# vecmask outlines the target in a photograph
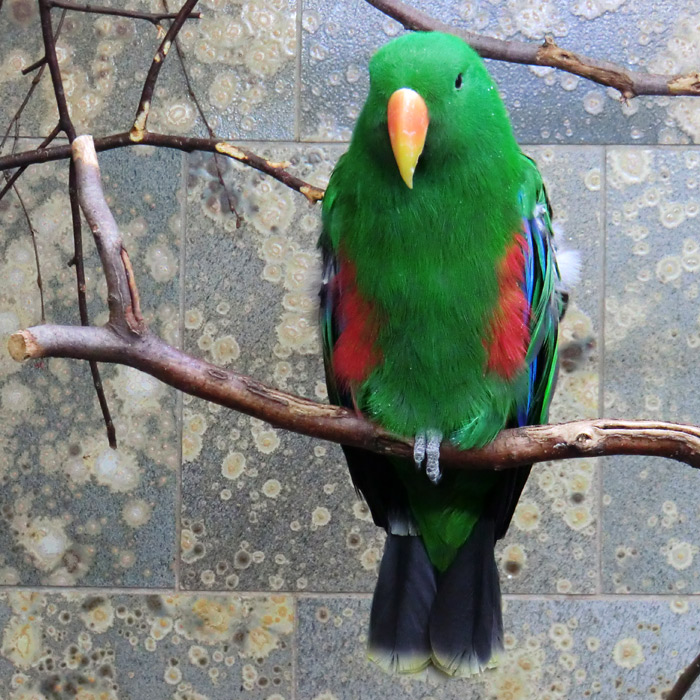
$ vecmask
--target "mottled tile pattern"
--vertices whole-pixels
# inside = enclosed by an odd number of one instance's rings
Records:
[[[189,20],[179,36],[194,91],[213,129],[222,136],[245,138],[293,138],[295,114],[296,26],[296,6],[294,0],[240,3],[232,1],[210,0],[201,2],[202,20]],[[156,28],[148,21],[72,12],[67,14],[57,45],[61,69],[72,118],[78,131],[101,135],[126,130],[133,123],[143,84],[160,40]],[[33,78],[20,72],[41,56],[41,32],[36,0],[11,0],[0,11],[0,23],[11,28],[0,45],[0,90],[4,96],[0,108],[0,124],[7,123],[23,100]],[[149,125],[152,130],[176,134],[206,133],[194,102],[188,95],[177,51],[171,50],[158,78]],[[48,69],[20,122],[22,135],[43,136],[51,130],[58,119]],[[162,11],[162,3],[140,0],[129,4],[129,8],[144,11]],[[181,0],[170,0],[168,7],[175,12],[182,4]],[[123,8],[125,3],[109,0],[100,4]],[[58,26],[61,10],[52,11],[54,27]]]
[[[109,449],[87,364],[56,359],[17,364],[8,357],[7,342],[10,333],[41,321],[35,262],[30,235],[17,199],[11,194],[0,203],[2,223],[0,278],[0,377],[0,584],[165,586],[174,584],[175,524],[175,476],[178,465],[175,413],[176,394],[146,375],[125,367],[101,366],[106,392],[113,413],[120,448],[116,453]],[[105,188],[135,267],[147,317],[155,330],[173,342],[178,342],[180,204],[177,200],[182,159],[179,153],[136,149],[101,156]],[[54,163],[29,169],[18,186],[35,228],[49,322],[76,323],[75,274],[67,264],[74,252],[67,191],[68,165]],[[89,312],[97,323],[106,321],[105,292],[105,287],[88,227],[84,227]]]
[[[243,590],[372,590],[384,535],[372,525],[365,506],[356,500],[339,447],[274,429],[255,420],[186,398],[184,412],[182,582],[186,588],[239,588]],[[252,170],[224,163],[228,196],[218,185],[213,157],[192,156],[189,171],[189,221],[187,237],[185,295],[185,348],[225,365],[281,388],[321,401],[326,395],[317,329],[318,260],[315,246],[319,231],[320,208],[309,205],[303,197]],[[255,148],[276,161],[289,160],[300,176],[322,186],[343,147],[266,147],[261,144]],[[239,229],[229,210],[229,196],[244,219]]]
[[[472,679],[447,679],[434,673],[392,679],[365,659],[369,599],[334,597],[304,597],[298,604],[297,659],[298,696],[310,700],[371,700],[375,698],[429,700],[559,700],[590,697],[611,700],[626,698],[660,698],[672,685],[679,673],[697,655],[697,635],[700,624],[700,606],[690,598],[655,601],[578,601],[574,599],[526,600],[515,597],[504,601],[505,650],[498,667]],[[700,694],[694,689],[685,697],[698,698]]]
[[[590,56],[622,63],[632,69],[672,74],[696,70],[700,38],[697,21],[700,4],[678,0],[651,5],[643,0],[572,0],[564,4],[545,0],[492,0],[488,2],[459,2],[448,0],[416,5],[444,22],[500,38],[541,42],[545,35],[552,35],[561,46]],[[545,68],[503,64],[491,61],[488,65],[505,98],[518,139],[525,143],[682,143],[700,140],[700,106],[691,99],[640,98],[625,106],[619,102],[617,93],[563,72]],[[301,126],[302,138],[312,140],[347,139],[364,100],[368,84],[365,66],[374,50],[402,31],[400,25],[360,0],[339,3],[332,0],[307,0],[303,7]]]
[[[78,698],[82,700],[121,700],[143,698],[167,698],[175,700],[229,700],[233,697],[248,700],[283,700],[291,696],[291,639],[294,623],[294,601],[286,596],[244,597],[233,595],[140,595],[52,594],[17,592],[0,595],[0,625],[3,631],[0,652],[0,697],[24,700]]]
[[[0,699],[5,700],[125,700],[144,697],[177,700],[373,700],[378,697],[430,700],[549,700],[661,696],[697,652],[700,609],[694,599],[669,597],[699,591],[698,510],[692,498],[700,477],[685,467],[649,459],[586,460],[536,466],[497,558],[506,598],[507,653],[499,668],[471,681],[386,677],[365,660],[368,610],[384,539],[355,495],[339,447],[273,429],[255,420],[185,397],[181,439],[175,393],[130,368],[101,367],[121,444],[117,454],[108,450],[86,366],[62,359],[15,365],[4,350],[9,333],[40,320],[34,254],[18,202],[11,194],[0,205],[0,582]],[[581,253],[582,273],[562,327],[562,369],[551,420],[607,415],[700,421],[695,395],[700,251],[697,223],[700,150],[639,145],[700,141],[700,101],[648,97],[621,106],[613,92],[561,72],[491,63],[519,137],[542,168],[564,242]],[[133,148],[100,155],[106,189],[133,261],[148,321],[167,341],[280,388],[322,401],[326,398],[315,319],[316,253],[320,208],[257,172],[221,159],[222,190],[213,157]],[[252,141],[250,147],[323,186],[351,131],[367,88],[366,65],[372,50],[402,30],[360,0],[337,3],[321,0],[201,0],[202,21],[187,23],[180,37],[193,88],[218,134]],[[548,33],[568,49],[670,74],[698,68],[700,2],[647,3],[642,0],[492,0],[486,3],[448,1],[420,5],[443,20],[500,37],[539,41]],[[149,23],[69,13],[58,45],[68,96],[77,128],[97,135],[128,128],[159,37]],[[38,236],[49,321],[76,323],[66,163],[31,167],[18,183]],[[13,115],[31,81],[18,71],[41,56],[35,0],[5,0],[0,9],[0,125]],[[150,127],[173,134],[204,134],[203,125],[189,97],[175,50],[170,52],[156,90]],[[49,132],[56,119],[47,73],[19,125],[22,135],[39,136]],[[86,235],[89,308],[96,322],[105,322],[104,284],[92,243]],[[161,0],[132,0],[132,9],[160,11]],[[180,561],[176,564],[178,516],[181,520]],[[35,587],[72,586],[64,594]]]
[[[203,16],[201,20],[186,24],[179,36],[192,86],[214,131],[225,138],[292,139],[295,135],[295,85],[297,46],[296,26],[297,20],[296,0],[282,0],[243,2],[236,0],[204,0],[200,3]],[[159,85],[156,94],[157,100],[151,128],[171,133],[203,132],[203,125],[194,105],[184,88],[181,70],[176,53],[172,52],[169,78]]]
[[[608,152],[607,179],[607,245],[605,415],[613,417],[652,418],[694,423],[700,422],[700,402],[697,395],[697,349],[700,345],[697,304],[700,287],[700,240],[697,215],[700,210],[700,150],[676,149],[613,148]],[[604,542],[603,579],[606,590],[618,592],[700,592],[700,562],[698,558],[698,530],[700,519],[695,501],[687,497],[699,487],[698,474],[690,469],[659,459],[645,458],[606,459],[604,486]]]
[[[604,166],[603,150],[595,147],[543,147],[525,149],[537,162],[543,174],[553,208],[561,247],[579,251],[581,265],[580,282],[573,291],[561,333],[562,342],[565,346],[557,391],[551,412],[551,421],[561,421],[598,416],[599,372],[598,352],[600,327],[600,273],[602,265],[603,219],[602,181]],[[516,511],[511,528],[496,550],[505,592],[532,593],[594,593],[597,585],[597,518],[598,482],[596,464],[592,459],[535,465]]]

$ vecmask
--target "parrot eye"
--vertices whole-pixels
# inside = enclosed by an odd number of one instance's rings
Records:
[[[463,82],[463,77],[461,72],[457,77],[455,81],[455,87],[457,90],[461,89]]]

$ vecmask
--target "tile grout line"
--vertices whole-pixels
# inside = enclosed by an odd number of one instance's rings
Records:
[[[296,700],[297,696],[297,674],[298,652],[299,624],[299,598],[298,594],[294,593],[290,595],[294,603],[294,618],[291,643],[291,700]]]
[[[296,0],[296,46],[295,69],[295,81],[294,140],[297,144],[301,139],[301,74],[302,52],[302,22],[303,0]],[[294,592],[291,596],[294,606],[294,617],[291,641],[291,685],[290,692],[291,700],[297,700],[297,686],[298,682],[297,675],[298,651],[299,623],[299,598]]]
[[[605,302],[607,277],[606,273],[607,267],[607,160],[608,150],[605,145],[602,150],[602,199],[601,246],[601,267],[599,279],[599,287],[600,291],[599,308],[600,323],[598,340],[599,354],[598,418],[604,417],[605,367]],[[599,596],[603,594],[603,508],[604,458],[599,463],[598,472],[597,516],[598,520],[597,545],[597,588]]]
[[[544,148],[600,149],[617,148],[625,148],[643,150],[654,149],[686,151],[691,150],[700,150],[700,144],[691,143],[687,144],[677,143],[672,144],[650,143],[646,144],[636,143],[554,143],[518,141],[518,145],[525,149],[533,147]],[[293,140],[274,138],[242,138],[224,139],[233,143],[248,143],[282,144],[286,143],[295,144],[301,143],[312,146],[349,145],[350,141],[341,139],[327,140],[306,140],[295,136]],[[22,140],[43,140],[46,135],[38,136],[23,134],[18,137]],[[65,145],[66,139],[62,137],[57,137],[54,142],[58,145]],[[301,70],[301,53],[298,53],[298,69]],[[126,145],[118,147],[115,151],[131,147]],[[301,15],[297,20],[301,24]],[[295,85],[295,93],[298,86]],[[38,165],[48,161],[42,161]]]
[[[294,141],[298,143],[301,139],[301,91],[302,43],[302,22],[303,0],[296,0],[296,46],[295,69],[295,87],[294,91],[295,97],[294,126]]]
[[[152,588],[96,586],[85,587],[71,586],[42,586],[0,585],[0,596],[15,593],[37,593],[49,595],[123,595],[144,596],[161,595],[170,596],[175,594],[192,597],[207,596],[268,597],[273,594],[291,597],[297,606],[300,600],[327,600],[336,598],[371,601],[373,594],[347,591],[321,592],[280,591],[260,590],[241,591],[223,590],[203,590],[189,589],[176,592],[171,588],[156,587]],[[548,593],[514,594],[503,594],[503,599],[518,602],[556,602],[654,602],[664,603],[670,601],[681,600],[696,603],[700,606],[700,593],[687,594],[667,593],[638,593],[570,594]]]
[[[56,586],[8,585],[2,584],[0,588],[0,596],[12,593],[37,593],[49,595],[109,595],[113,596],[120,595],[137,595],[141,596],[162,595],[170,596],[176,592],[170,587],[156,587],[152,588],[134,587],[90,586],[81,587],[77,586]]]
[[[180,272],[178,341],[180,349],[184,351],[184,314],[187,225],[187,178],[188,154],[182,153],[180,196]],[[180,556],[181,538],[182,484],[182,441],[183,419],[183,392],[178,392],[176,423],[177,427],[178,453],[176,479],[175,543],[175,559],[174,563],[175,579],[175,588],[176,592],[181,592],[181,560]]]

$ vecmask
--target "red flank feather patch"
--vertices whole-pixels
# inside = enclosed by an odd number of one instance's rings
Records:
[[[356,271],[353,263],[341,258],[339,272],[335,279],[336,290],[339,300],[338,310],[343,329],[334,347],[333,360],[333,367],[336,378],[345,385],[356,385],[364,381],[382,358],[381,352],[376,346],[379,327],[372,305],[364,299],[356,286]]]
[[[489,342],[484,341],[488,356],[487,369],[506,379],[511,379],[523,368],[530,339],[529,328],[527,324],[528,310],[528,303],[522,288],[525,273],[524,238],[519,234],[507,249],[498,271],[499,293],[499,301],[489,327]]]

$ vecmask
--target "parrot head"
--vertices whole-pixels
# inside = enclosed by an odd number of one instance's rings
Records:
[[[414,174],[442,168],[454,158],[461,159],[478,158],[480,152],[487,151],[501,139],[513,140],[510,124],[498,91],[479,56],[461,39],[452,35],[435,32],[418,32],[407,34],[388,43],[373,56],[370,63],[370,90],[353,138],[358,137],[378,161],[388,162],[408,188],[414,188]]]

